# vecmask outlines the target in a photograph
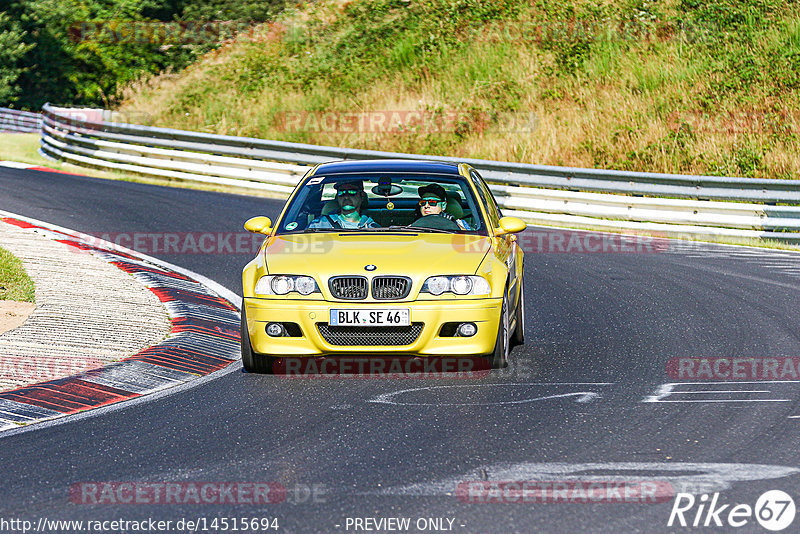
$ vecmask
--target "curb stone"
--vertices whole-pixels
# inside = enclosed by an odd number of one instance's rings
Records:
[[[239,315],[234,294],[218,286],[212,289],[213,281],[180,268],[97,239],[51,225],[0,211],[2,221],[24,228],[31,228],[57,241],[90,253],[130,274],[156,295],[166,308],[172,328],[166,339],[116,363],[69,377],[47,381],[0,393],[0,431],[17,428],[21,425],[57,418],[139,397],[185,383],[222,369],[239,359]]]
[[[155,294],[126,272],[86,251],[82,251],[41,234],[36,229],[26,229],[0,219],[0,244],[22,260],[23,267],[35,284],[36,302],[32,311],[21,324],[0,334],[0,392],[23,387],[34,383],[61,378],[107,365],[125,358],[163,340],[170,331],[170,321],[165,307]]]

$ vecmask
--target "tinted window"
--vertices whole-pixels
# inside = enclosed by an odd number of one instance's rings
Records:
[[[436,183],[445,190],[447,196],[445,213],[455,221],[462,222],[459,233],[473,233],[486,234],[486,225],[476,199],[466,179],[460,176],[448,175],[385,173],[363,173],[359,174],[339,174],[331,176],[320,175],[309,178],[295,195],[278,225],[278,233],[301,232],[308,230],[337,229],[338,218],[344,205],[338,204],[337,193],[341,190],[351,193],[358,191],[359,215],[372,219],[363,231],[368,231],[372,228],[386,228],[394,226],[406,226],[421,218],[419,188]]]

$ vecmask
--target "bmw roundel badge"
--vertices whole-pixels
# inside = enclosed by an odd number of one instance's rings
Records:
[[[373,271],[377,269],[376,265],[370,264],[364,267],[366,271]]]

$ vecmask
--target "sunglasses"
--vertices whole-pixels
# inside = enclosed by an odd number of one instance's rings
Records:
[[[344,190],[340,190],[337,192],[337,196],[341,196],[346,195],[354,196],[359,194],[359,191],[354,189],[348,189]]]
[[[419,205],[422,206],[431,206],[435,207],[440,205],[440,204],[444,202],[445,201],[434,199],[424,199],[419,201]]]

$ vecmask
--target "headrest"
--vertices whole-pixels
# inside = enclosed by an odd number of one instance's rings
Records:
[[[447,197],[447,206],[445,212],[451,215],[456,219],[460,219],[463,218],[464,214],[461,204],[461,201],[459,193],[452,191],[448,191],[446,195]]]

